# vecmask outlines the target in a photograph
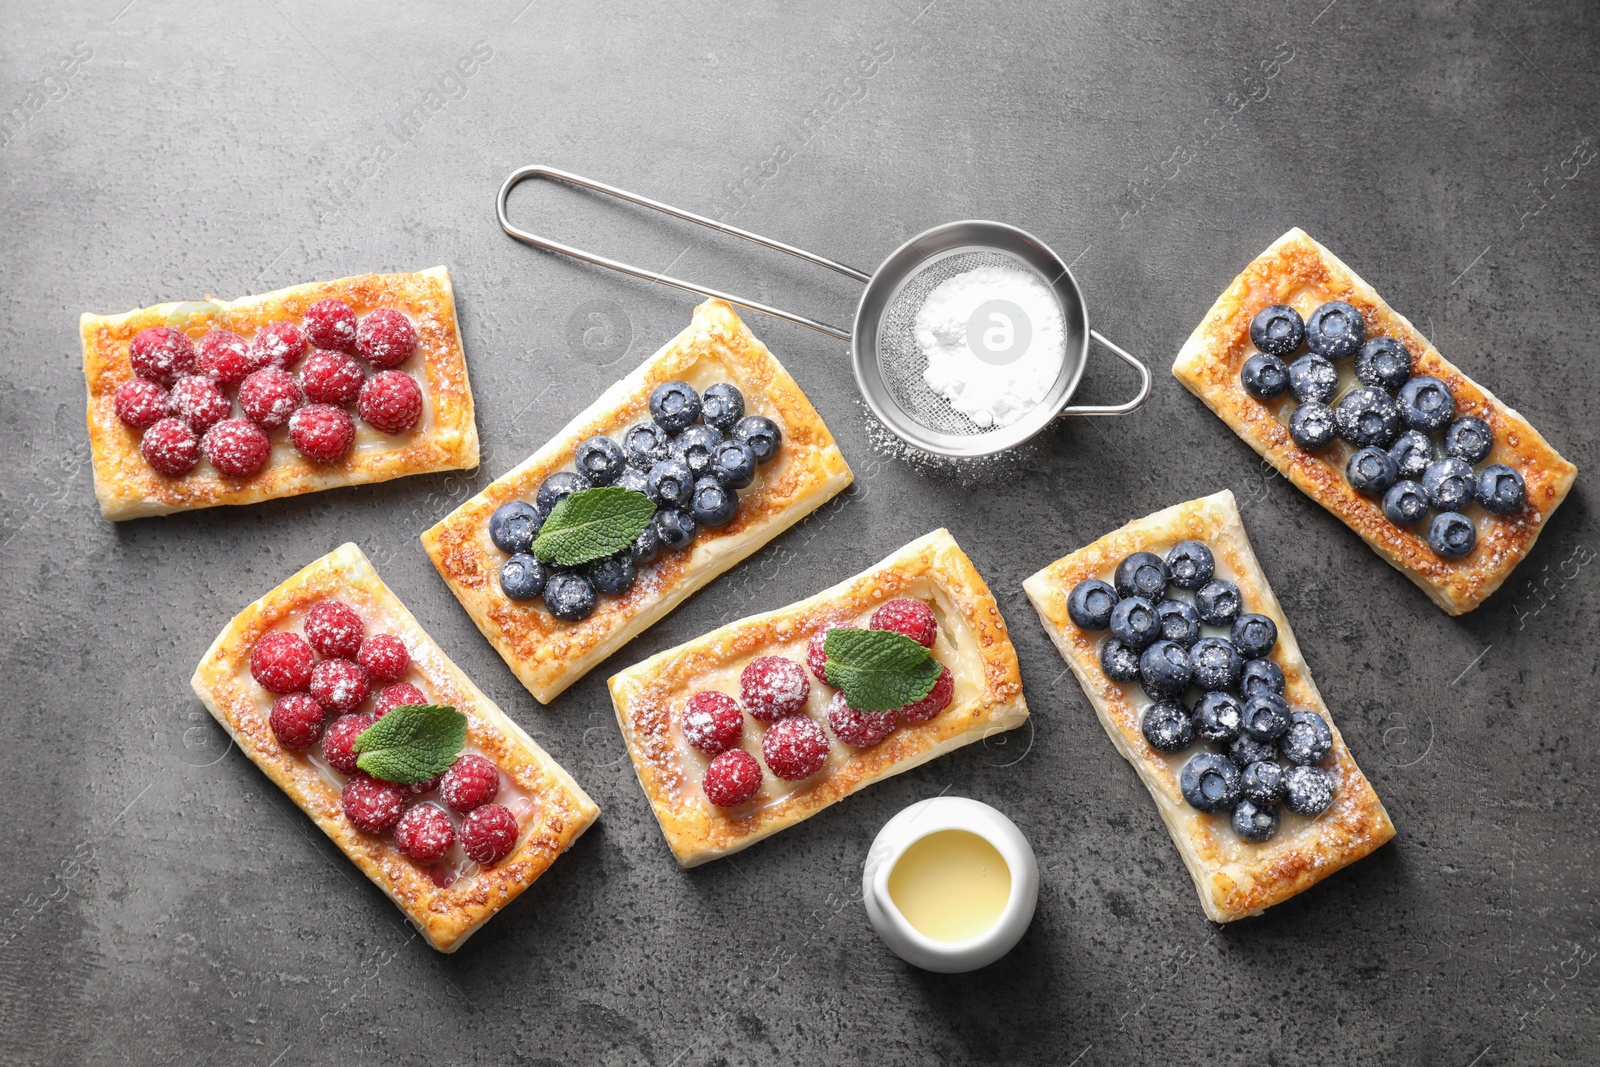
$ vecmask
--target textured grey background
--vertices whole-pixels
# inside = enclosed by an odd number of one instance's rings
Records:
[[[99,0],[93,4],[6,5],[0,51],[5,239],[0,467],[5,682],[0,1040],[11,1063],[94,1063],[919,1062],[1593,1064],[1597,1039],[1596,658],[1600,538],[1585,477],[1512,581],[1476,614],[1451,620],[1326,513],[1278,478],[1166,373],[1175,350],[1222,287],[1275,236],[1297,223],[1339,252],[1462,367],[1528,416],[1587,475],[1596,465],[1597,170],[1574,165],[1600,145],[1600,16],[1592,3],[1293,1],[1282,4],[854,2],[753,5],[732,15],[693,0],[375,5]],[[856,488],[706,590],[611,661],[618,668],[728,620],[814,592],[947,523],[1000,595],[1022,662],[1033,725],[885,783],[734,859],[685,873],[673,864],[630,770],[598,670],[546,710],[531,700],[454,602],[417,545],[418,532],[516,462],[689,319],[688,297],[525,249],[497,231],[491,197],[507,171],[535,161],[588,173],[869,267],[911,233],[951,218],[992,217],[1034,230],[1074,263],[1096,326],[1155,366],[1155,395],[1135,417],[1061,425],[1006,462],[956,471],[897,459],[856,398],[844,347],[794,326],[751,321],[817,402],[858,474]],[[1027,573],[1127,519],[1230,486],[1330,707],[1400,829],[1394,844],[1262,918],[1210,926],[1141,786],[1113,752],[1019,592]],[[605,810],[600,823],[534,888],[454,956],[438,956],[209,721],[186,687],[194,663],[230,615],[301,565],[353,538],[448,652],[586,785]],[[454,273],[486,457],[481,470],[115,526],[98,518],[87,464],[77,314],[444,262]],[[999,805],[1030,834],[1045,875],[1035,924],[1012,956],[974,976],[911,971],[879,945],[854,898],[867,843],[895,810],[945,789]],[[844,279],[570,191],[535,187],[515,204],[528,224],[842,322],[856,294]],[[1095,355],[1082,396],[1105,402],[1127,394],[1131,375]],[[446,78],[476,48],[471,78]]]

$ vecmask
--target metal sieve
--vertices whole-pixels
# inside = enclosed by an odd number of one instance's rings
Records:
[[[969,458],[994,454],[1028,441],[1058,416],[1122,415],[1138,409],[1150,395],[1152,379],[1147,366],[1089,327],[1081,291],[1066,264],[1043,242],[1016,227],[989,221],[958,221],[934,227],[903,243],[871,274],[787,244],[587,178],[545,166],[528,166],[514,171],[501,187],[497,201],[498,220],[506,234],[527,244],[792,322],[850,343],[855,376],[864,399],[881,422],[906,443],[942,456]],[[520,181],[544,177],[602,193],[782,252],[862,282],[865,286],[851,332],[798,314],[593,253],[519,229],[508,220],[509,193]],[[1005,426],[981,426],[927,386],[923,374],[928,362],[912,330],[918,311],[936,285],[956,275],[983,266],[1005,266],[1033,273],[1054,295],[1063,323],[1063,350],[1056,376],[1045,397]],[[1135,398],[1123,404],[1067,406],[1084,371],[1090,338],[1138,371],[1141,385]]]

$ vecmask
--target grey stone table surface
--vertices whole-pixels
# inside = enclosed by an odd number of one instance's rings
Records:
[[[0,179],[5,195],[0,568],[5,680],[0,1045],[15,1063],[1019,1063],[1595,1063],[1597,1040],[1596,690],[1600,540],[1586,475],[1596,466],[1600,98],[1600,14],[1592,3],[1310,1],[1247,4],[902,2],[717,5],[689,0],[499,0],[471,5],[102,1],[5,7],[0,60]],[[963,468],[909,460],[872,421],[855,390],[845,347],[796,326],[750,318],[829,421],[858,477],[852,490],[722,578],[546,708],[531,699],[459,608],[418,547],[418,532],[517,461],[689,320],[689,297],[518,246],[496,228],[491,199],[509,170],[536,161],[591,174],[867,267],[918,230],[954,218],[999,218],[1038,233],[1075,266],[1095,326],[1153,365],[1155,394],[1134,417],[1060,424],[1005,460]],[[1262,917],[1221,928],[1208,923],[1144,789],[1110,746],[1019,591],[1026,574],[1130,518],[1230,487],[1324,695],[1400,831],[1393,844]],[[344,540],[355,540],[452,657],[582,781],[604,809],[600,822],[530,891],[451,957],[422,945],[394,908],[214,727],[186,683],[203,650],[239,607]],[[603,684],[608,673],[730,620],[808,595],[947,524],[997,591],[1021,660],[1032,724],[884,783],[731,860],[684,872],[673,863],[628,763]],[[98,517],[87,459],[77,315],[439,262],[454,276],[485,453],[481,469],[118,525]],[[1292,224],[1334,248],[1467,371],[1521,411],[1585,473],[1519,572],[1478,612],[1449,619],[1326,512],[1277,477],[1166,372],[1177,347],[1236,271]],[[867,843],[894,811],[944,791],[1005,809],[1031,837],[1044,873],[1036,921],[1016,951],[982,973],[942,977],[908,968],[874,938],[856,896]],[[850,315],[852,283],[669,220],[546,187],[518,193],[522,217],[598,248],[838,321]],[[1081,396],[1111,402],[1131,389],[1128,371],[1095,354]]]

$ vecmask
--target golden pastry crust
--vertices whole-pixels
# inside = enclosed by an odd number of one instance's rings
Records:
[[[293,800],[361,870],[391,898],[435,949],[452,953],[489,918],[527,889],[598,817],[599,809],[568,773],[476,687],[441,650],[383,582],[356,544],[348,543],[311,564],[239,613],[221,632],[197,668],[191,682],[194,691],[247,756]],[[249,669],[250,652],[261,635],[296,624],[312,604],[331,596],[349,605],[368,621],[369,632],[389,632],[401,637],[410,651],[412,676],[434,702],[451,705],[468,717],[467,744],[498,765],[510,793],[519,792],[531,801],[531,811],[520,815],[521,838],[513,853],[492,868],[472,867],[449,887],[443,889],[385,838],[359,833],[344,815],[333,772],[322,773],[308,758],[279,745],[268,721],[273,697],[253,681]]]
[[[1137,520],[1040,570],[1023,584],[1045,628],[1078,679],[1117,750],[1131,763],[1151,794],[1194,881],[1207,917],[1219,923],[1254,915],[1298,893],[1384,844],[1396,833],[1387,812],[1355,762],[1310,675],[1292,631],[1254,555],[1231,492],[1224,492],[1182,503]],[[1126,686],[1108,680],[1099,667],[1097,649],[1105,634],[1085,632],[1072,623],[1067,611],[1067,595],[1080,580],[1093,577],[1108,581],[1119,560],[1138,550],[1162,555],[1185,538],[1204,541],[1214,553],[1220,571],[1238,584],[1245,610],[1270,617],[1278,628],[1278,642],[1272,656],[1286,675],[1285,697],[1291,707],[1318,712],[1330,726],[1335,742],[1323,766],[1333,777],[1336,791],[1332,806],[1314,820],[1285,812],[1278,835],[1263,844],[1248,843],[1233,833],[1226,814],[1204,814],[1189,806],[1179,790],[1178,773],[1192,751],[1167,756],[1149,747],[1140,729],[1141,705],[1149,703],[1136,682]]]
[[[943,528],[915,540],[864,573],[789,607],[737,621],[613,675],[609,685],[617,716],[639,779],[675,856],[685,868],[726,856],[805,819],[860,789],[968,744],[1020,725],[1028,716],[1016,655],[997,605],[985,582],[947,531]],[[877,746],[857,750],[834,738],[825,770],[800,783],[785,783],[767,772],[757,798],[736,809],[719,809],[707,801],[699,785],[709,759],[687,746],[678,723],[685,700],[696,691],[714,688],[737,696],[739,671],[754,657],[780,654],[803,664],[810,636],[830,624],[864,626],[876,607],[899,596],[927,601],[939,622],[940,636],[933,653],[955,676],[951,705],[925,724],[902,724]],[[813,681],[806,712],[823,721],[832,690]],[[747,718],[743,745],[760,759],[761,725]]]
[[[442,266],[411,274],[369,275],[301,285],[237,300],[166,303],[110,317],[84,313],[80,320],[87,393],[87,414],[96,494],[104,517],[114,521],[222,505],[246,504],[347,485],[381,481],[412,474],[476,467],[479,453],[473,405],[448,271]],[[249,341],[260,328],[274,319],[299,318],[310,304],[329,297],[345,300],[360,315],[381,305],[408,314],[418,330],[418,352],[399,368],[419,379],[426,397],[422,423],[406,435],[383,435],[357,419],[357,444],[343,460],[327,464],[311,462],[293,449],[284,427],[269,433],[274,449],[265,469],[245,479],[223,476],[204,459],[187,475],[171,478],[154,471],[139,454],[140,434],[118,420],[112,403],[115,390],[133,377],[128,348],[136,333],[153,326],[169,326],[197,340],[210,328],[228,329]]]
[[[1577,467],[1561,457],[1522,416],[1443,358],[1431,342],[1337,257],[1297,228],[1289,231],[1252,262],[1218,299],[1180,351],[1172,373],[1250,445],[1306,493],[1336,515],[1447,612],[1457,616],[1473,609],[1494,592],[1526,555],[1573,483]],[[1283,418],[1293,403],[1287,396],[1263,403],[1245,392],[1239,381],[1240,367],[1255,350],[1249,339],[1249,323],[1262,308],[1281,303],[1295,307],[1304,317],[1323,302],[1337,299],[1352,303],[1365,317],[1369,336],[1386,335],[1404,343],[1414,356],[1414,373],[1435,376],[1451,387],[1458,415],[1475,415],[1489,422],[1496,440],[1486,463],[1504,463],[1523,474],[1528,506],[1512,517],[1491,516],[1475,503],[1464,510],[1480,529],[1476,548],[1461,559],[1443,559],[1429,548],[1423,528],[1408,531],[1387,521],[1378,502],[1354,492],[1343,473],[1351,449],[1340,441],[1320,454],[1305,452],[1292,441]]]
[[[697,307],[691,325],[603,395],[525,462],[505,474],[421,536],[423,545],[443,578],[485,636],[538,701],[548,702],[700,588],[846,488],[854,478],[828,429],[799,386],[725,302],[710,300]],[[744,393],[747,414],[763,414],[779,424],[784,438],[777,457],[759,469],[754,484],[742,492],[736,518],[724,528],[702,530],[688,550],[663,553],[623,596],[599,596],[594,613],[577,624],[557,620],[539,602],[517,603],[502,595],[497,574],[506,556],[491,542],[486,528],[493,511],[510,500],[531,499],[541,482],[553,472],[570,468],[577,445],[594,434],[618,435],[632,424],[649,418],[648,397],[657,384],[682,379],[701,390],[718,381],[730,381]]]

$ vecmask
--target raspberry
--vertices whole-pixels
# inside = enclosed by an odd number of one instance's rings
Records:
[[[417,330],[404,314],[390,308],[378,308],[361,319],[356,336],[356,347],[359,354],[375,368],[396,368],[407,360],[414,351],[417,341]]]
[[[203,336],[198,345],[197,366],[199,373],[213,379],[223,385],[237,385],[255,368],[246,342],[239,335],[221,329],[212,329]]]
[[[270,457],[271,444],[263,430],[245,418],[231,418],[222,420],[205,432],[201,444],[206,456],[218,471],[229,477],[246,477],[254,474],[264,466]]]
[[[461,813],[470,812],[489,802],[498,794],[500,787],[500,778],[498,770],[485,756],[468,754],[460,757],[445,773],[440,787],[443,798],[450,807]]]
[[[306,612],[303,627],[307,642],[322,656],[331,658],[354,659],[359,651],[364,634],[364,625],[360,616],[345,604],[332,600],[323,600],[314,605]]]
[[[879,712],[861,711],[851,708],[842,692],[836,692],[827,708],[828,721],[836,736],[849,745],[860,748],[873,746],[885,739],[895,728],[898,723],[898,713],[893,710]]]
[[[168,398],[169,411],[175,417],[184,421],[198,434],[202,434],[211,427],[227,417],[231,411],[231,403],[218,384],[210,378],[198,375],[181,378],[172,388]]]
[[[762,753],[768,767],[778,777],[788,781],[798,781],[809,777],[821,770],[828,756],[830,742],[819,724],[809,716],[791,715],[776,722],[767,729],[762,741]]]
[[[740,681],[741,698],[747,710],[757,720],[770,723],[787,716],[795,714],[803,709],[810,693],[810,682],[800,664],[783,657],[767,656],[752,660],[741,672]]]
[[[833,629],[838,628],[838,624],[828,624],[822,629],[813,634],[808,644],[807,655],[807,663],[812,673],[818,681],[828,684],[824,669],[825,663],[825,655],[824,644],[827,633]]]
[[[313,303],[304,313],[305,331],[312,345],[321,349],[329,349],[351,353],[356,352],[357,328],[357,317],[352,308],[342,300],[330,298]]]
[[[326,659],[314,664],[309,684],[310,695],[329,713],[339,713],[352,711],[366,701],[370,692],[370,684],[364,669],[354,662],[346,659]]]
[[[719,755],[739,743],[743,730],[743,714],[737,702],[725,694],[714,691],[702,691],[692,695],[686,703],[681,721],[681,728],[686,741],[697,750],[711,756]]]
[[[383,371],[366,380],[359,390],[358,410],[362,418],[381,432],[398,435],[411,430],[421,418],[423,406],[422,392],[413,378],[399,371]]]
[[[169,387],[180,377],[194,372],[196,365],[195,349],[188,337],[176,330],[165,327],[152,327],[144,330],[134,337],[130,347],[130,361],[135,374],[141,378]]]
[[[358,652],[357,660],[375,681],[394,682],[405,676],[409,666],[409,653],[402,639],[392,634],[376,634],[362,642]]]
[[[404,810],[405,800],[403,790],[395,783],[379,780],[359,771],[349,778],[342,791],[341,801],[345,815],[358,829],[371,834],[379,834],[393,827],[400,819]]]
[[[123,423],[134,429],[143,430],[152,425],[167,414],[168,394],[161,386],[152,381],[142,378],[134,378],[119,386],[112,397],[115,414]]]
[[[936,716],[948,706],[953,696],[954,682],[953,676],[948,668],[943,668],[940,675],[928,695],[921,700],[900,709],[898,713],[900,721],[914,723],[924,722]]]
[[[356,774],[358,755],[351,748],[352,742],[375,722],[374,716],[367,714],[347,714],[336,719],[328,728],[323,739],[323,755],[336,770],[347,775]]]
[[[361,391],[363,380],[363,373],[359,364],[351,357],[341,352],[317,348],[306,360],[300,371],[300,384],[307,399],[316,403],[343,405],[356,401]]]
[[[259,369],[270,367],[287,370],[302,358],[307,348],[307,339],[299,324],[287,320],[268,323],[259,330],[250,346],[250,358],[252,365]]]
[[[394,841],[400,851],[417,863],[430,864],[439,860],[448,852],[455,839],[455,828],[450,816],[437,805],[425,803],[416,805],[407,810],[395,826]]]
[[[139,449],[146,462],[159,473],[175,477],[185,474],[198,463],[200,455],[199,441],[194,431],[184,422],[177,418],[167,417],[160,420],[144,431]]]
[[[426,781],[408,784],[402,787],[409,796],[422,796],[437,790],[443,778],[442,773]]]
[[[938,632],[937,622],[930,607],[921,601],[910,599],[895,599],[881,606],[872,614],[868,628],[899,633],[912,639],[929,648],[934,645]]]
[[[735,748],[718,755],[708,766],[703,779],[703,789],[710,802],[719,807],[733,807],[749,801],[759,791],[763,777],[760,765],[753,755],[743,749]]]
[[[241,384],[237,394],[240,405],[246,416],[264,429],[270,430],[286,425],[293,412],[304,402],[304,395],[299,383],[292,374],[277,366],[268,366],[251,373]]]
[[[376,699],[374,717],[380,719],[394,708],[407,705],[421,705],[429,703],[424,694],[415,686],[408,683],[400,683],[387,686],[380,691]]]
[[[488,804],[474,810],[463,819],[460,833],[462,848],[469,858],[483,866],[491,866],[511,854],[515,847],[519,829],[516,818],[508,808],[497,804]]]
[[[343,457],[353,447],[355,436],[355,424],[349,413],[342,408],[326,404],[310,404],[297,409],[291,417],[289,424],[290,439],[295,449],[308,458],[320,462],[333,462]]]
[[[251,651],[250,668],[253,678],[268,691],[281,694],[304,691],[310,683],[315,657],[309,645],[299,635],[287,632],[273,632],[261,637]]]
[[[281,744],[290,749],[303,750],[312,746],[321,737],[324,716],[322,708],[313,698],[301,691],[280,696],[273,704],[269,719],[272,730]]]

